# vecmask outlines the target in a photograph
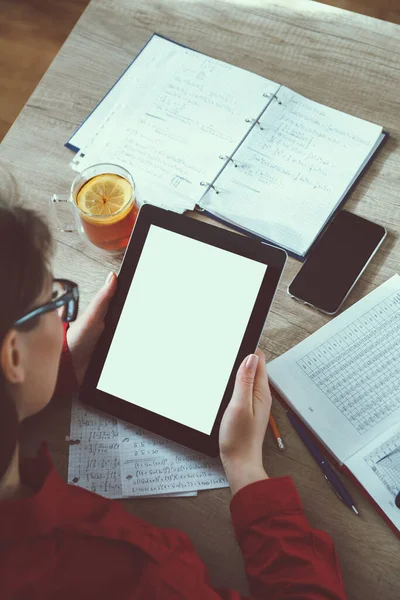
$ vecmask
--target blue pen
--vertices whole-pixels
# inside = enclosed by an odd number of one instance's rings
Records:
[[[289,419],[299,436],[322,470],[326,479],[332,486],[337,496],[350,508],[358,515],[359,513],[353,500],[334,470],[312,439],[302,422],[292,413],[288,411],[287,415]]]

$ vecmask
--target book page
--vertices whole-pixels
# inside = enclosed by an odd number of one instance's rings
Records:
[[[395,427],[384,434],[346,461],[346,465],[356,478],[360,482],[398,529],[400,529],[400,510],[395,504],[395,499],[400,490],[400,422]]]
[[[395,423],[400,422],[400,276],[396,275],[298,345],[268,364],[268,371],[272,383],[305,422],[341,463],[365,446]]]
[[[255,126],[233,156],[235,162],[226,167],[215,183],[218,194],[210,190],[201,201],[201,207],[249,230],[299,255],[304,255],[338,205],[382,134],[381,127],[312,101],[282,86],[259,120],[261,126]]]
[[[171,441],[119,420],[75,401],[72,406],[70,435],[68,439],[70,445],[69,458],[68,483],[79,486],[109,498],[188,496],[196,496],[199,489],[211,489],[229,486],[219,459],[210,458],[190,450]]]
[[[81,149],[71,164],[75,170],[81,171],[88,166],[101,162],[116,163],[128,169],[135,180],[140,201],[180,211],[194,207],[203,194],[207,183],[211,182],[226,163],[251,126],[246,118],[260,114],[270,100],[263,94],[273,94],[280,85],[256,75],[155,36],[141,53],[141,60],[132,64],[129,78],[123,77],[114,89],[115,102],[103,119],[90,139],[80,137]],[[141,75],[144,61],[150,52],[155,56],[153,62],[146,60],[146,76]],[[164,48],[163,61],[158,60],[157,52]],[[135,80],[132,71],[139,74]],[[117,89],[121,91],[115,98]]]

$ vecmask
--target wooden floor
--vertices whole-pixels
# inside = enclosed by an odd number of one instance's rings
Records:
[[[88,0],[0,0],[0,141],[14,121],[54,58],[88,3]]]
[[[16,118],[87,5],[89,0],[0,0],[0,140],[2,139]],[[325,0],[325,3],[400,24],[400,0]]]

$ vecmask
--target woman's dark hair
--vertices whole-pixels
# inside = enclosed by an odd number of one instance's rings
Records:
[[[0,350],[5,336],[16,320],[31,308],[43,289],[49,269],[49,264],[52,253],[52,238],[48,226],[37,213],[14,202],[0,196]],[[17,444],[19,431],[19,421],[17,411],[14,403],[7,393],[7,388],[3,372],[0,366],[0,480],[4,475],[10,463]],[[38,320],[33,319],[20,328],[25,330],[36,326]]]

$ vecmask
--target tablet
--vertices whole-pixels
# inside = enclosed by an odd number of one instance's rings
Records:
[[[218,456],[218,432],[221,419],[232,394],[237,369],[245,356],[255,351],[286,260],[286,252],[264,242],[249,238],[186,216],[145,204],[140,211],[119,273],[117,290],[105,317],[105,328],[93,355],[80,392],[80,399],[96,408],[209,456]]]

